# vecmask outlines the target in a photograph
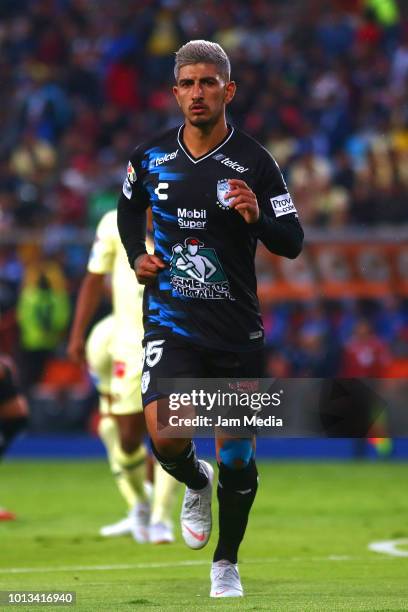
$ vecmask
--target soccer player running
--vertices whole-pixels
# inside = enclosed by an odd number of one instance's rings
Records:
[[[103,216],[98,225],[94,242],[89,259],[87,272],[81,285],[68,345],[68,354],[74,362],[80,363],[86,360],[93,376],[100,396],[99,405],[101,416],[98,432],[106,447],[111,470],[115,477],[119,489],[129,508],[128,516],[117,523],[103,527],[100,532],[102,536],[117,536],[131,534],[137,542],[168,543],[174,541],[171,517],[176,483],[157,463],[155,467],[155,482],[151,509],[144,482],[146,471],[146,449],[142,441],[146,430],[140,395],[143,326],[142,321],[142,291],[129,267],[117,228],[116,211],[110,211]],[[111,275],[113,306],[113,313],[96,324],[85,343],[86,331],[102,299],[107,275]]]
[[[27,426],[28,418],[28,407],[27,400],[21,392],[18,385],[16,370],[13,360],[9,356],[4,354],[0,354],[0,460],[12,442]],[[14,520],[16,517],[14,513],[0,507],[0,521]]]
[[[139,282],[146,285],[144,296],[145,357],[142,380],[142,396],[153,452],[165,470],[187,486],[181,516],[182,534],[187,545],[195,549],[205,547],[211,533],[211,495],[213,472],[211,465],[197,458],[193,441],[187,439],[159,437],[157,429],[157,400],[163,396],[157,386],[159,378],[228,377],[257,378],[263,375],[263,328],[256,291],[254,259],[258,238],[270,252],[294,259],[301,251],[303,234],[294,206],[276,162],[262,146],[245,134],[227,124],[224,110],[234,97],[236,86],[230,79],[230,62],[223,49],[216,43],[196,40],[183,45],[176,54],[174,95],[184,116],[184,124],[154,137],[136,148],[131,157],[118,206],[118,222],[121,238]],[[231,597],[244,595],[237,567],[237,552],[245,532],[249,514],[257,489],[257,470],[254,457],[254,439],[232,439],[218,435],[216,445],[218,467],[219,535],[211,571],[211,597]],[[147,255],[145,245],[145,211],[150,205],[153,215],[154,255]]]

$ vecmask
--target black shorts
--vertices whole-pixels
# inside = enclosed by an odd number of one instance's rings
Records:
[[[212,349],[196,345],[186,341],[180,336],[175,335],[167,336],[144,339],[144,352],[141,387],[143,407],[147,406],[150,402],[167,396],[158,390],[158,379],[195,378],[262,378],[264,374],[264,363],[265,357],[263,348],[244,352],[232,352]]]
[[[0,405],[11,399],[12,399],[18,396],[20,392],[17,385],[12,371],[10,367],[1,361],[0,366],[1,369],[0,374]]]

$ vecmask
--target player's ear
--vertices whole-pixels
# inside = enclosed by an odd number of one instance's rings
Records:
[[[177,85],[174,85],[172,89],[174,95],[176,99],[179,106],[180,106],[180,104],[178,96],[178,89]]]
[[[233,81],[229,81],[226,86],[225,91],[225,95],[224,99],[225,103],[226,104],[230,103],[234,96],[236,91],[236,83]]]

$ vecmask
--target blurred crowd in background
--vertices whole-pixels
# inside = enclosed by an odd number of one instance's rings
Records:
[[[0,333],[2,350],[17,351],[26,389],[41,380],[50,358],[62,357],[78,286],[85,269],[92,232],[103,213],[115,207],[130,151],[153,132],[179,124],[180,116],[172,94],[174,52],[189,39],[204,38],[219,42],[230,56],[238,91],[229,109],[229,120],[261,141],[278,161],[306,229],[347,232],[354,229],[402,228],[408,221],[406,201],[408,189],[408,5],[402,0],[251,0],[137,0],[2,0],[0,7]],[[313,302],[283,301],[265,310],[270,373],[299,376],[324,376],[339,373],[361,375],[386,376],[396,357],[408,356],[408,307],[406,298],[395,296],[386,300],[327,300],[317,294]]]

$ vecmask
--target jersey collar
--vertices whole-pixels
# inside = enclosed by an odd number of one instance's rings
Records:
[[[221,142],[221,143],[204,155],[197,158],[194,158],[189,152],[182,140],[182,131],[184,127],[184,124],[179,127],[177,137],[177,141],[180,147],[192,163],[196,164],[206,159],[212,155],[217,151],[223,147],[230,139],[234,132],[234,128],[231,126],[227,126],[231,129],[229,132]]]

